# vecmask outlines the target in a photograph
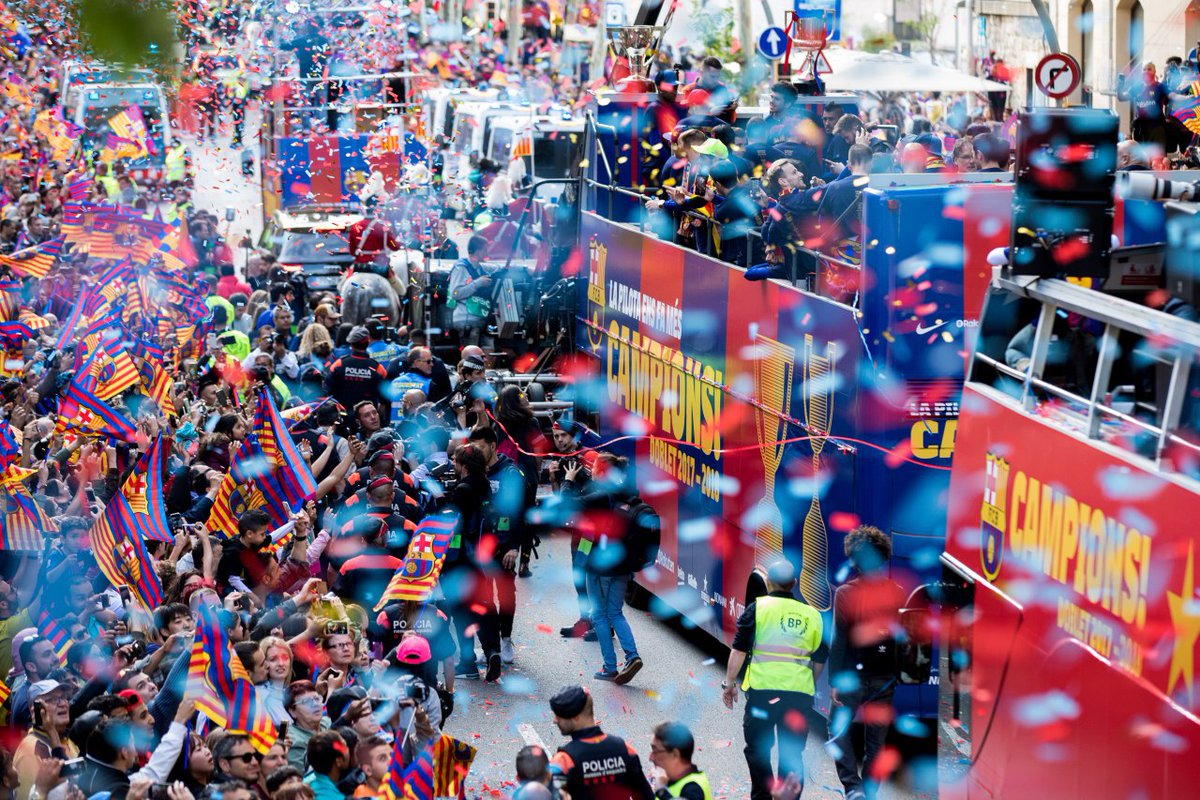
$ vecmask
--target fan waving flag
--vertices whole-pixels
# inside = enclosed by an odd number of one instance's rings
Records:
[[[90,534],[93,554],[102,571],[114,587],[128,586],[142,602],[148,612],[163,603],[162,588],[146,545],[147,540],[172,542],[163,501],[162,472],[164,441],[161,435],[144,456],[94,524]]]
[[[265,755],[277,739],[277,731],[264,706],[259,702],[254,685],[239,658],[235,655],[217,616],[217,608],[204,602],[199,608],[196,630],[189,663],[188,678],[196,700],[196,708],[229,733],[247,736],[255,750]]]
[[[37,278],[45,278],[57,260],[63,248],[65,237],[60,235],[44,242],[6,256],[0,254],[0,265],[7,267],[14,273],[22,277]]]
[[[220,487],[207,523],[209,529],[230,538],[236,535],[238,508],[265,507],[274,526],[281,526],[316,493],[316,481],[292,439],[268,392],[263,388],[258,395],[254,424],[231,461],[231,466]]]
[[[133,422],[96,395],[97,379],[91,372],[100,348],[96,348],[79,368],[68,384],[64,396],[60,399],[56,432],[61,434],[69,427],[75,427],[89,432],[100,433],[119,440],[133,442],[136,434]]]
[[[0,474],[0,496],[4,505],[3,514],[0,518],[0,550],[40,552],[44,546],[43,532],[57,530],[57,526],[46,516],[30,493],[23,481],[36,474],[36,470],[22,468],[11,462]]]
[[[434,800],[434,742],[425,748],[409,766],[404,765],[403,746],[406,736],[397,736],[393,753],[387,772],[380,785],[380,797],[384,800]]]
[[[379,611],[390,603],[407,600],[421,602],[429,599],[438,581],[447,549],[452,538],[456,524],[455,518],[448,515],[437,515],[426,518],[419,523],[410,543],[405,560],[390,581],[374,610]]]

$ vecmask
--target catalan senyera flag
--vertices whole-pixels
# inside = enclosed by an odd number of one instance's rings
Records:
[[[405,767],[403,749],[405,736],[397,736],[392,757],[386,774],[380,785],[381,800],[434,800],[434,758],[433,743],[426,747],[412,763]]]
[[[29,247],[6,256],[0,254],[0,265],[9,268],[13,273],[22,277],[37,278],[45,278],[61,254],[66,237],[60,235],[40,244]]]
[[[520,157],[532,157],[533,151],[533,137],[532,132],[525,132],[517,141],[513,146],[511,156],[514,159]]]
[[[251,744],[259,753],[266,754],[277,739],[277,731],[263,705],[259,702],[254,685],[241,662],[235,655],[217,616],[217,610],[214,605],[206,603],[199,606],[197,624],[189,665],[189,688],[196,698],[196,708],[231,734],[247,736]]]
[[[162,588],[146,545],[147,539],[172,543],[163,497],[162,463],[165,450],[164,439],[159,436],[93,525],[90,534],[92,551],[101,570],[114,587],[127,586],[141,601],[148,612],[163,603]]]
[[[7,684],[0,680],[0,706],[6,703],[11,695],[11,691]]]
[[[130,105],[108,120],[108,126],[117,136],[134,144],[138,149],[137,158],[153,153],[154,148],[149,136],[143,113],[138,106]]]
[[[61,662],[65,665],[67,653],[73,642],[67,630],[47,611],[42,610],[35,623],[40,635],[50,641]]]
[[[438,581],[446,552],[454,532],[456,521],[453,516],[443,514],[426,517],[418,524],[411,541],[404,561],[390,581],[374,610],[379,611],[390,603],[407,600],[421,602],[429,599]]]
[[[477,749],[446,734],[442,735],[433,745],[434,771],[434,782],[433,793],[435,797],[465,797],[465,778],[477,753]]]
[[[269,394],[265,389],[259,389],[254,424],[231,460],[231,466],[217,493],[207,524],[209,530],[228,538],[235,536],[237,527],[235,509],[240,505],[250,508],[265,507],[274,526],[281,526],[316,493],[316,482],[307,464],[301,456]]]
[[[4,504],[3,515],[0,519],[0,550],[41,552],[44,546],[43,532],[57,530],[57,526],[45,515],[24,484],[25,480],[35,474],[36,470],[22,468],[11,462],[0,474],[0,496]]]

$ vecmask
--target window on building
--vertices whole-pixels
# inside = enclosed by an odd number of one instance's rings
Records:
[[[1144,11],[1140,0],[1136,0],[1129,8],[1129,28],[1128,45],[1131,58],[1141,56],[1144,51],[1144,40],[1145,28]]]

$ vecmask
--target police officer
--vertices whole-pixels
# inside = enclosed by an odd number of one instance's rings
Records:
[[[390,382],[385,392],[390,400],[392,409],[391,424],[397,427],[404,419],[403,400],[406,393],[413,390],[418,390],[428,398],[432,380],[433,357],[431,351],[424,347],[413,347],[406,353],[402,372]]]
[[[736,679],[749,658],[742,685],[746,695],[746,708],[743,723],[745,742],[744,751],[751,778],[751,800],[770,800],[774,776],[771,758],[772,745],[778,739],[780,778],[793,774],[803,780],[803,752],[807,739],[804,720],[813,718],[815,683],[824,665],[828,649],[822,638],[822,619],[817,610],[795,599],[793,593],[796,582],[795,568],[788,562],[780,560],[768,568],[767,581],[769,594],[748,605],[739,619],[722,688],[724,704],[732,710],[737,698]]]
[[[652,738],[650,761],[661,770],[665,777],[655,783],[658,788],[655,797],[664,800],[671,798],[683,798],[687,800],[714,800],[708,776],[691,762],[695,744],[693,735],[682,723],[666,722],[656,727]]]
[[[347,339],[351,349],[350,355],[335,361],[331,364],[325,383],[326,390],[343,408],[352,409],[362,400],[369,400],[378,405],[382,402],[382,387],[386,377],[386,370],[366,353],[370,335],[363,326],[353,328]]]
[[[563,688],[551,698],[550,705],[558,730],[572,739],[557,751],[551,762],[566,776],[566,788],[572,797],[594,800],[648,800],[654,796],[637,754],[623,739],[604,733],[594,720],[592,696],[583,688],[577,685]]]

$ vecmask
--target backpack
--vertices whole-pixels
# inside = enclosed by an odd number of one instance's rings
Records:
[[[615,502],[613,508],[614,516],[619,520],[617,524],[622,533],[619,537],[603,536],[599,542],[594,542],[588,556],[586,567],[587,571],[602,576],[612,576],[635,573],[647,568],[655,563],[661,543],[661,520],[656,511],[637,496]]]

